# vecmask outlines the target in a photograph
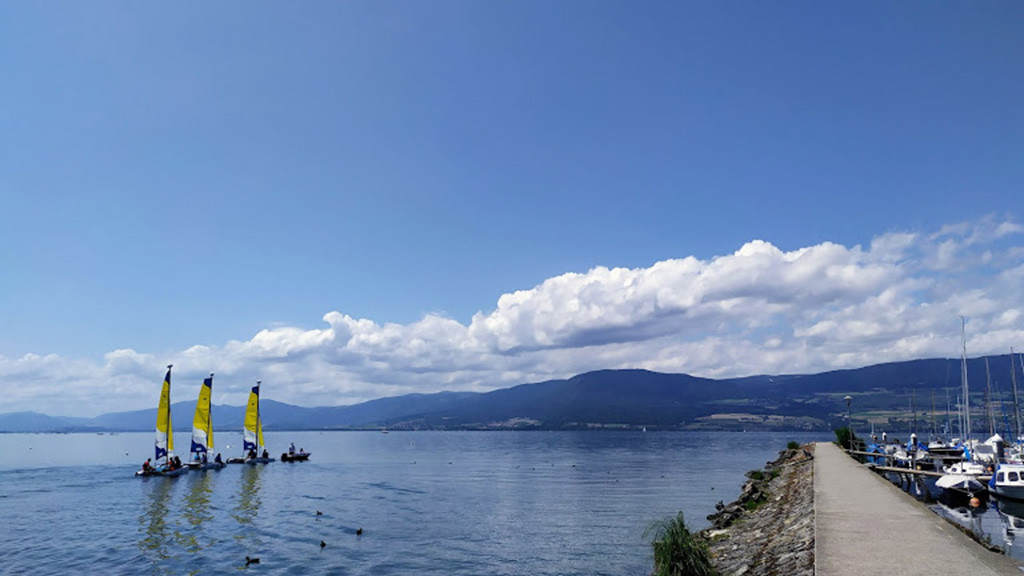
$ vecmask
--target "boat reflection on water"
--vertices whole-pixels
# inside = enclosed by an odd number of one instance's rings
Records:
[[[1016,547],[1024,543],[1024,502],[1002,498],[994,498],[993,502],[998,511],[1001,520],[1003,524],[1003,534],[1005,541],[1005,546],[1008,548]],[[1007,555],[1013,555],[1008,550]]]
[[[250,543],[258,548],[262,543],[259,537],[259,531],[254,529],[255,521],[259,514],[261,503],[261,477],[265,468],[261,466],[243,466],[241,472],[240,487],[237,502],[232,511],[232,516],[239,525],[239,529],[235,536],[235,540],[241,543]]]
[[[170,495],[173,483],[159,477],[157,482],[146,482],[141,485],[149,492],[149,500],[148,504],[138,519],[140,526],[140,539],[138,546],[145,556],[156,555],[152,560],[166,560],[171,556],[167,545],[169,541],[168,530],[168,523]]]
[[[882,475],[891,482],[918,500],[927,503],[938,501],[947,496],[947,492],[936,486],[936,479],[932,477],[910,474],[891,472],[887,472]]]
[[[951,500],[943,495],[931,508],[940,515],[976,535],[982,535],[986,532],[983,527],[983,520],[988,510],[987,502],[983,501],[977,506],[960,505],[959,499]]]
[[[203,550],[206,538],[203,527],[203,523],[212,520],[213,516],[210,507],[210,496],[212,492],[211,477],[208,473],[190,474],[188,479],[190,483],[189,491],[185,498],[185,505],[182,511],[183,517],[193,528],[183,537],[187,540],[183,543],[190,554]]]

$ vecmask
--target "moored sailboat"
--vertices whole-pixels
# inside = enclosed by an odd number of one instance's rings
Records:
[[[202,470],[223,468],[224,464],[218,458],[210,462],[209,453],[214,446],[213,441],[213,432],[211,402],[213,379],[212,372],[209,377],[204,379],[198,398],[193,422],[191,448],[192,458],[188,466]]]
[[[970,499],[987,495],[987,485],[980,479],[988,470],[987,462],[980,462],[977,454],[979,446],[972,441],[971,432],[969,392],[966,353],[965,319],[961,317],[962,332],[961,383],[963,391],[963,411],[965,440],[964,451],[964,460],[951,466],[944,467],[945,474],[936,481],[936,485],[952,496],[964,496]],[[987,446],[981,450],[987,451]]]
[[[180,465],[180,461],[173,455],[173,435],[170,405],[171,370],[173,365],[168,365],[162,388],[157,412],[155,442],[155,459],[158,465],[149,465],[149,460],[144,464],[142,469],[136,472],[136,476],[166,476],[173,477],[187,472],[188,468]],[[159,462],[162,457],[165,463],[160,467]]]

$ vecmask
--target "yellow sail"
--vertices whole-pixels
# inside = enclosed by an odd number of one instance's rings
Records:
[[[198,398],[193,422],[191,452],[196,453],[204,453],[213,448],[213,434],[211,404],[213,374],[208,378],[204,379]]]
[[[259,415],[259,391],[260,381],[252,388],[248,401],[244,423],[243,438],[243,448],[245,451],[254,450],[258,451],[259,447],[264,445],[263,439],[262,428]]]
[[[167,457],[173,450],[173,435],[170,408],[170,397],[171,365],[169,365],[163,384],[158,409],[156,427],[156,459]]]
[[[262,424],[261,419],[257,419],[257,432],[258,442],[259,446],[265,446],[265,442],[263,436]]]

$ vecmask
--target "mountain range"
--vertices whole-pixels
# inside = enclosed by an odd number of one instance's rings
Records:
[[[263,398],[261,412],[265,430],[410,429],[726,429],[826,430],[846,424],[846,395],[851,397],[850,413],[855,427],[873,424],[891,430],[940,426],[955,409],[961,388],[960,359],[924,359],[805,375],[765,375],[726,379],[713,379],[640,370],[602,370],[581,374],[567,379],[530,383],[484,393],[445,392],[384,398],[348,406],[326,407],[300,407]],[[93,418],[56,417],[34,412],[0,413],[0,432],[148,431],[154,428],[156,408],[104,414]],[[1012,380],[1010,355],[973,358],[966,363],[971,380],[972,419],[988,408],[986,422],[1005,424],[1012,416]],[[214,405],[213,409],[216,430],[241,430],[245,406]],[[172,419],[179,431],[190,428],[195,402],[183,401],[172,405]]]

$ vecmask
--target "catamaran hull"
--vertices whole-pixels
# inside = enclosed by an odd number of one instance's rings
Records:
[[[224,463],[213,463],[197,464],[193,463],[189,464],[189,468],[196,471],[218,470],[226,466]]]
[[[176,477],[188,472],[190,470],[186,467],[182,467],[174,470],[153,470],[147,471],[139,470],[134,474],[138,477]]]
[[[270,463],[276,460],[273,458],[259,458],[254,458],[244,461],[248,464],[265,464]]]

